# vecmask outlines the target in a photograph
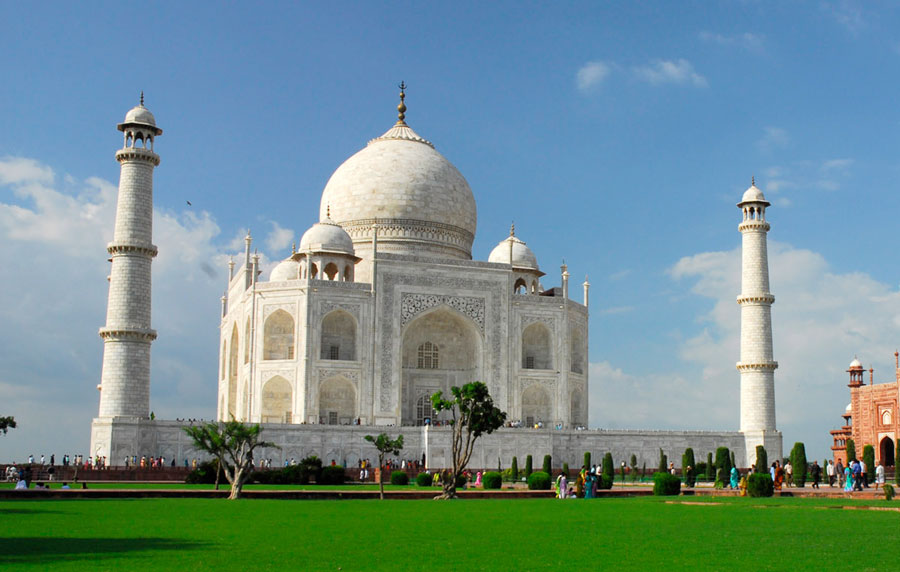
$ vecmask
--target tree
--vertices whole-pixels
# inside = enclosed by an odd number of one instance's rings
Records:
[[[259,424],[247,425],[234,420],[220,423],[212,422],[182,428],[193,440],[195,448],[214,456],[217,460],[231,486],[230,500],[234,500],[240,497],[244,483],[250,476],[253,466],[253,451],[260,447],[280,448],[273,443],[260,440],[261,428]]]
[[[394,455],[398,455],[403,447],[403,434],[399,435],[396,440],[391,440],[389,436],[385,433],[381,433],[376,438],[371,435],[366,435],[364,439],[372,443],[378,451],[380,479],[379,477],[380,499],[383,500],[384,484],[384,458],[385,454],[390,453]]]
[[[585,469],[590,470],[591,468],[591,453],[589,452],[585,452],[584,454],[583,461],[583,465]]]
[[[793,468],[793,481],[795,486],[802,488],[805,486],[806,477],[808,465],[806,456],[804,443],[796,442],[791,452],[790,457],[791,464]]]
[[[610,482],[612,482],[614,478],[614,467],[613,458],[610,452],[607,452],[604,456],[602,460],[601,469],[601,474],[609,478]]]
[[[768,473],[768,466],[767,453],[765,447],[762,445],[756,445],[756,456],[755,473]]]
[[[847,464],[856,459],[856,454],[855,443],[852,438],[846,441],[846,446]]]
[[[634,483],[637,479],[638,472],[637,467],[637,458],[635,454],[632,454],[630,460],[630,465],[632,473],[631,476],[631,482]]]
[[[552,463],[551,455],[545,455],[543,459],[543,463],[542,468],[543,472],[552,475],[552,467],[551,463]]]
[[[723,486],[727,484],[727,480],[729,477],[731,466],[731,462],[729,449],[726,447],[720,447],[716,449],[716,457],[715,462],[717,486],[721,483]]]
[[[707,454],[706,475],[707,481],[712,481],[714,477],[715,473],[713,462],[712,452]]]
[[[868,444],[863,447],[862,458],[866,468],[866,475],[864,481],[865,486],[868,486],[869,480],[874,478],[875,466],[875,460],[874,447]]]
[[[686,487],[694,487],[695,459],[693,449],[689,447],[685,451],[682,458],[682,470]]]
[[[668,459],[661,447],[659,450],[660,457],[659,458],[659,463],[658,472],[668,472]]]
[[[511,466],[510,473],[511,471],[511,477],[513,482],[518,482],[518,464],[517,457],[513,455]]]
[[[530,454],[526,456],[526,462],[524,475],[527,479],[532,473],[533,471],[532,456]]]
[[[17,424],[13,416],[9,416],[7,417],[0,417],[0,432],[5,435],[9,429],[16,428]]]
[[[467,465],[471,457],[476,440],[483,434],[489,434],[503,426],[507,414],[494,405],[486,384],[477,381],[465,384],[461,387],[454,386],[450,388],[453,399],[445,399],[441,391],[436,392],[431,398],[433,408],[436,413],[447,411],[451,412],[452,458],[452,468],[443,476],[443,494],[436,498],[448,499],[456,497],[456,481]]]

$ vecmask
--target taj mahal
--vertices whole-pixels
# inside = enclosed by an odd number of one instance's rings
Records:
[[[743,467],[755,463],[755,446],[764,445],[771,458],[781,458],[782,437],[775,424],[774,370],[767,250],[767,200],[754,182],[738,203],[743,244],[739,377],[741,404],[739,430],[724,431],[588,430],[588,355],[589,283],[585,278],[578,301],[570,296],[569,271],[564,263],[551,279],[513,225],[484,261],[472,258],[477,222],[476,197],[463,175],[406,121],[405,93],[401,87],[397,122],[336,168],[322,192],[318,222],[306,231],[290,255],[264,276],[248,233],[243,253],[229,263],[221,304],[218,372],[210,372],[210,389],[217,387],[217,418],[263,424],[265,439],[280,445],[261,454],[274,459],[301,458],[311,454],[349,464],[378,455],[363,435],[381,432],[404,435],[406,456],[425,456],[427,467],[448,466],[450,432],[431,408],[430,395],[474,380],[485,381],[496,404],[507,413],[508,426],[480,439],[471,464],[483,468],[509,463],[512,457],[552,455],[555,466],[578,464],[587,450],[598,458],[609,450],[617,461],[633,455],[653,466],[661,449],[677,460],[687,446],[702,454],[727,445]],[[161,160],[154,147],[162,132],[142,98],[118,126],[125,142],[115,155],[121,169],[114,238],[107,248],[111,263],[106,324],[99,331],[104,343],[99,412],[92,424],[90,454],[106,456],[115,466],[126,456],[147,454],[176,458],[199,456],[181,428],[186,422],[150,419],[150,351],[157,334],[151,327],[151,266],[158,249],[152,244],[153,172]]]

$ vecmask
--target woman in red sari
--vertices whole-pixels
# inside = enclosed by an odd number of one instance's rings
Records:
[[[776,463],[774,485],[775,490],[781,491],[784,480],[785,473],[783,468],[777,460]]]

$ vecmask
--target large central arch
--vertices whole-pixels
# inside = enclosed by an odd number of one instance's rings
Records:
[[[482,334],[472,320],[446,306],[440,306],[422,314],[407,325],[402,335],[402,377],[400,391],[401,425],[421,425],[427,416],[421,406],[421,398],[440,390],[447,393],[450,386],[457,386],[474,381],[482,381],[483,363],[483,345]]]

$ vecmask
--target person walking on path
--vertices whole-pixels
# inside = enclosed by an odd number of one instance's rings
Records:
[[[845,475],[845,468],[839,458],[835,466],[835,471],[837,478],[839,486],[843,488],[845,485],[844,479]]]
[[[844,480],[843,478],[844,485],[843,490],[846,492],[852,492],[853,488],[853,480],[852,475],[851,468],[848,464],[848,466],[844,468]]]
[[[784,466],[784,471],[785,473],[787,486],[789,487],[793,486],[793,468],[791,462],[787,461]]]
[[[826,473],[828,477],[829,487],[833,487],[835,480],[835,467],[833,462],[828,462],[826,459]]]
[[[885,477],[884,468],[880,461],[879,461],[876,467],[875,472],[875,490],[877,491],[880,484],[883,487],[885,483]]]
[[[730,471],[730,488],[735,491],[738,487],[740,478],[740,473],[736,467],[732,467]]]
[[[812,484],[812,488],[819,489],[819,483],[821,475],[821,468],[815,460],[811,468],[810,467],[810,471],[812,478],[813,482]]]
[[[775,473],[774,486],[775,490],[781,491],[785,476],[785,471],[778,461],[775,461]]]

